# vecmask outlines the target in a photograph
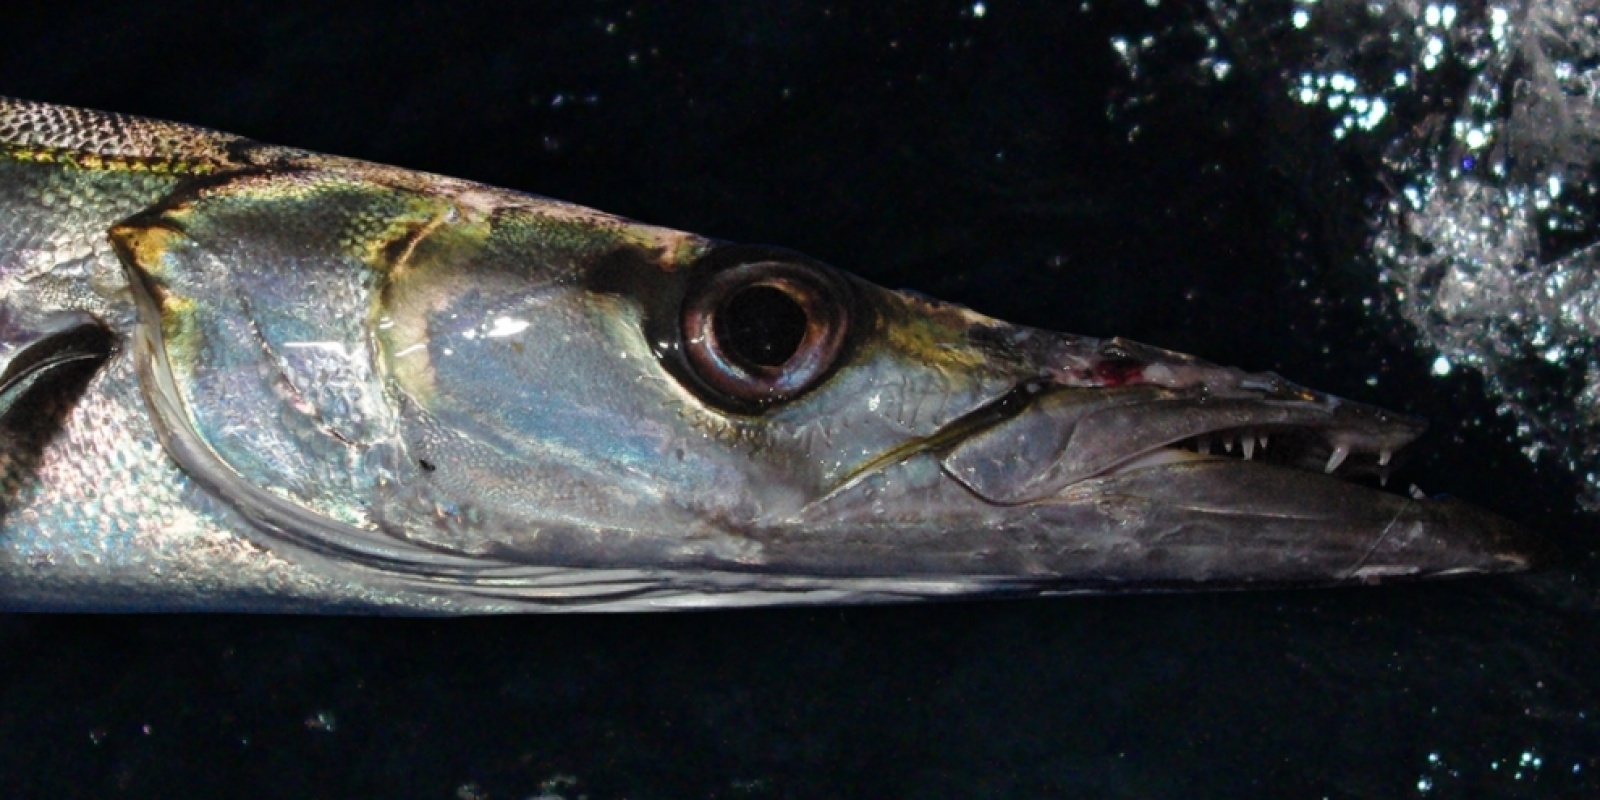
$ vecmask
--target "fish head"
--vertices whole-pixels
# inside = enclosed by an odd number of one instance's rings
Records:
[[[1417,419],[1306,389],[1273,374],[1256,374],[1120,339],[1101,340],[1016,326],[912,293],[885,290],[796,253],[658,234],[654,243],[617,249],[577,265],[570,279],[532,291],[456,292],[457,301],[429,303],[432,382],[420,391],[433,430],[409,446],[460,479],[451,496],[488,508],[488,497],[515,498],[529,527],[553,509],[587,509],[567,554],[594,560],[596,543],[631,543],[640,559],[786,575],[915,578],[958,586],[1048,588],[1063,591],[1340,583],[1521,569],[1529,562],[1530,543],[1513,525],[1460,503],[1387,492],[1370,485],[1426,427]],[[466,430],[486,433],[470,445],[455,437]]]
[[[1419,420],[1154,347],[1019,327],[913,293],[889,291],[792,251],[719,242],[537,198],[449,185],[416,188],[358,181],[272,175],[187,200],[120,226],[114,237],[141,297],[141,375],[170,452],[271,539],[382,570],[468,581],[525,567],[615,571],[696,598],[752,589],[859,598],[1325,584],[1525,569],[1538,547],[1515,525],[1458,502],[1391,493],[1351,479],[1385,474],[1424,427]]]

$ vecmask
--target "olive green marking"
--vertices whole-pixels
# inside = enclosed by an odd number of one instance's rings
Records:
[[[707,239],[697,235],[659,227],[633,223],[620,226],[616,231],[620,240],[655,255],[655,263],[664,271],[671,273],[686,265],[690,264],[710,250],[711,242]]]
[[[110,232],[111,242],[121,255],[124,264],[131,266],[137,274],[131,277],[142,282],[159,309],[162,334],[169,358],[176,363],[191,363],[200,348],[196,301],[171,292],[166,284],[170,271],[166,265],[166,257],[188,236],[177,228],[158,224],[116,225]],[[173,210],[162,216],[163,222],[174,222],[187,215],[183,210]]]
[[[146,173],[161,175],[205,175],[215,173],[226,165],[211,160],[102,154],[73,149],[0,143],[0,159],[23,163],[54,164],[87,171],[109,172]]]
[[[886,302],[881,303],[881,331],[888,349],[899,357],[928,364],[940,369],[958,372],[980,369],[993,364],[993,355],[969,343],[966,333],[973,325],[994,321],[963,308],[909,297],[895,293],[885,293]]]
[[[430,405],[436,397],[434,370],[428,353],[428,311],[439,294],[448,290],[448,276],[461,273],[479,257],[495,229],[481,214],[472,214],[440,198],[412,195],[396,212],[374,218],[359,247],[364,263],[373,271],[376,281],[368,313],[368,326],[382,346],[377,368],[422,405]]]

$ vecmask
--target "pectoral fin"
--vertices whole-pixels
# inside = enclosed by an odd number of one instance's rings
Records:
[[[98,320],[86,312],[78,311],[35,312],[0,306],[0,355],[0,420],[8,420],[29,404],[22,402],[37,391],[55,385],[50,379],[71,367],[103,362],[112,353],[112,335]]]

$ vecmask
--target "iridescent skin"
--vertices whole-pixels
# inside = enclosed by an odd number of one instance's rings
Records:
[[[0,385],[0,604],[25,609],[161,609],[461,613],[569,609],[620,610],[1012,594],[1332,583],[1523,569],[1531,548],[1512,525],[1459,504],[1398,497],[1297,468],[1209,458],[1165,446],[1208,432],[1309,431],[1324,446],[1315,460],[1383,462],[1421,430],[1416,421],[1154,348],[1021,329],[951,306],[882,290],[788,253],[752,251],[534,196],[129,117],[0,100],[0,359],[16,362],[65,318],[104,328],[116,350],[78,382]],[[707,274],[750,258],[788,260],[839,285],[851,299],[850,344],[821,383],[793,399],[756,408],[730,408],[693,379],[677,324],[679,309]]]

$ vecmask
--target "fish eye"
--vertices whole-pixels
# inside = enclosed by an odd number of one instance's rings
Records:
[[[789,262],[763,261],[741,264],[716,272],[687,295],[681,316],[683,349],[696,378],[731,405],[741,408],[764,407],[797,397],[818,383],[835,365],[850,322],[841,281],[821,267]]]

